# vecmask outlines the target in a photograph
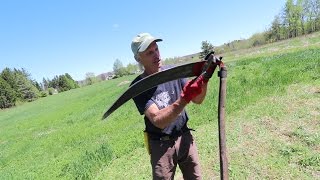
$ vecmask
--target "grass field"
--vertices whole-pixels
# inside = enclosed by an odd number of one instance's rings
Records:
[[[229,53],[224,55],[228,70],[226,129],[230,179],[320,179],[320,32],[309,36],[268,45],[258,48]],[[33,102],[24,104],[17,107],[0,111],[0,179],[151,179],[151,172],[149,158],[143,143],[143,132],[144,126],[143,117],[139,115],[133,102],[130,101],[116,111],[105,121],[101,121],[102,114],[128,87],[128,83],[136,76],[129,76],[104,82],[43,98]],[[219,165],[217,127],[217,108],[218,78],[214,76],[209,83],[208,96],[202,105],[191,105],[187,107],[190,117],[189,126],[197,130],[194,133],[198,146],[204,179],[219,179]],[[177,172],[177,179],[182,179],[181,173]]]

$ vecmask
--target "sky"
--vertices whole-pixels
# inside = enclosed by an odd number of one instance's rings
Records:
[[[255,33],[262,32],[269,28],[275,16],[279,14],[284,6],[286,0],[225,0],[221,1],[211,0],[137,0],[131,1],[113,0],[5,0],[0,0],[0,72],[6,67],[19,69],[23,68],[31,74],[31,77],[41,83],[43,78],[51,79],[56,75],[68,73],[76,80],[83,80],[88,72],[98,75],[102,73],[112,71],[115,60],[119,59],[125,67],[128,63],[135,63],[130,45],[133,37],[142,32],[147,32],[158,38],[162,37],[163,41],[158,43],[162,59],[182,56],[201,52],[201,41],[207,41],[216,46],[236,40],[248,38]]]

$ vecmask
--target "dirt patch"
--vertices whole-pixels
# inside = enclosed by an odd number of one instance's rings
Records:
[[[35,134],[37,135],[34,136],[39,137],[40,137],[48,135],[56,131],[57,130],[51,129],[47,129],[49,130],[39,132]]]
[[[116,86],[121,86],[129,83],[132,81],[124,81],[120,83]]]

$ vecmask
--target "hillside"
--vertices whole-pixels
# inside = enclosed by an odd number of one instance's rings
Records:
[[[307,49],[312,48],[318,48],[320,45],[320,32],[316,32],[311,34],[291,39],[281,41],[274,43],[270,43],[262,46],[258,46],[253,48],[236,50],[230,51],[223,51],[225,45],[217,46],[215,47],[215,51],[218,52],[218,55],[225,57],[224,61],[229,61],[238,60],[244,58],[250,58],[260,56],[258,57],[264,56],[268,56],[285,52],[293,52],[297,50]],[[190,62],[199,60],[199,53],[194,53],[196,54],[192,54],[180,57],[174,58],[174,61],[170,63],[181,64],[186,62]]]
[[[307,36],[254,48],[222,54],[228,68],[228,75],[226,127],[230,179],[320,179],[320,173],[320,112],[320,32]],[[107,121],[101,121],[102,114],[128,87],[128,83],[136,76],[127,76],[72,90],[9,109],[0,110],[0,179],[136,179],[151,179],[151,171],[148,157],[144,145],[142,132],[144,128],[143,117],[139,115],[133,102],[130,101],[113,113]],[[217,133],[217,103],[218,79],[215,74],[209,84],[208,95],[202,106],[191,105],[187,108],[190,118],[189,126],[197,130],[194,132],[199,150],[204,179],[217,179],[219,175],[218,142]],[[178,171],[177,179],[181,179],[181,175]],[[196,61],[194,56],[190,61]]]

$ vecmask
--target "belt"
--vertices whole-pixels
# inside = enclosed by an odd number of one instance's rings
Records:
[[[150,133],[147,134],[149,134],[149,138],[152,140],[165,141],[172,140],[184,134],[185,133],[191,131],[189,130],[195,131],[195,130],[187,128],[184,128],[182,129],[177,133],[173,135],[158,135]]]

